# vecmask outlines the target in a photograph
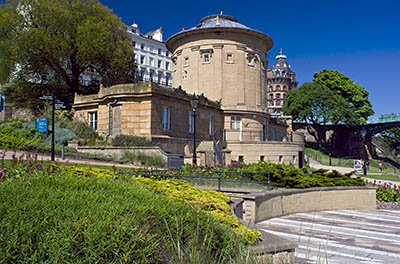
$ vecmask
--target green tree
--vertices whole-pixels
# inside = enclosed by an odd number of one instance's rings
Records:
[[[319,148],[327,145],[328,139],[325,133],[332,128],[327,127],[329,124],[334,130],[337,125],[344,122],[349,124],[355,122],[357,118],[356,114],[352,111],[349,103],[335,92],[322,86],[319,82],[306,82],[297,89],[294,89],[288,92],[286,101],[283,107],[283,113],[293,116],[293,119],[305,123],[308,133],[314,137],[317,143]],[[334,137],[335,133],[331,136]]]
[[[400,153],[400,127],[393,127],[395,128],[388,129],[381,132],[380,136],[384,141],[392,150],[392,154],[394,155],[398,153]]]
[[[84,74],[93,74],[101,77],[103,83],[107,86],[115,84],[135,81],[135,67],[133,50],[124,25],[111,11],[96,0],[11,0],[0,6],[0,68],[1,72],[0,76],[4,80],[4,76],[11,72],[15,83],[40,83],[44,73],[48,76],[48,83],[56,87],[67,86],[71,95],[81,90],[80,79]]]
[[[357,123],[365,123],[369,116],[373,115],[374,111],[372,110],[372,106],[368,98],[369,93],[362,87],[356,83],[352,81],[349,77],[335,70],[327,70],[325,69],[318,73],[314,73],[314,77],[313,81],[318,83],[327,90],[328,89],[333,91],[343,98],[349,103],[348,107],[350,107],[357,115]],[[343,120],[344,122],[347,120]]]

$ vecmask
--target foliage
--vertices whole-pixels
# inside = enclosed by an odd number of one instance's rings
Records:
[[[130,135],[118,135],[114,137],[111,142],[111,145],[116,146],[124,146],[122,147],[129,146],[152,146],[152,143],[146,137]]]
[[[327,125],[350,124],[355,123],[357,117],[355,113],[351,108],[350,104],[342,97],[334,91],[326,88],[316,81],[302,84],[300,88],[291,90],[287,95],[287,100],[283,107],[283,111],[287,114],[292,115],[295,120],[305,123],[307,130],[315,139],[319,147],[327,144],[326,132],[330,129]]]
[[[3,86],[3,92],[7,99],[7,104],[17,108],[29,109],[33,111],[34,114],[39,115],[43,109],[52,107],[50,101],[40,99],[39,97],[44,96],[48,96],[52,94],[53,86],[48,84],[33,83],[23,82],[17,83],[8,83]],[[56,98],[62,101],[67,103],[73,99],[69,96],[68,87],[64,85],[59,85],[55,90],[55,94]]]
[[[378,201],[391,202],[400,202],[400,186],[394,186],[390,183],[386,183],[383,185],[379,185],[377,188],[376,193],[376,197]]]
[[[83,74],[101,78],[106,86],[118,83],[135,82],[135,67],[133,50],[124,25],[111,11],[96,0],[88,0],[84,1],[78,0],[65,1],[59,0],[10,0],[4,5],[0,6],[0,61],[0,68],[14,73],[13,80],[20,83],[48,83],[56,88],[60,85],[68,86],[70,95],[80,91],[80,79]],[[43,75],[47,76],[44,82]]]
[[[151,167],[162,168],[166,167],[166,163],[163,158],[159,155],[154,154],[150,155],[143,153],[139,151],[124,151],[123,155],[118,159],[119,162],[126,163],[138,163],[142,166]]]
[[[40,136],[36,134],[36,130],[33,128],[26,128],[23,121],[17,120],[8,120],[10,121],[0,122],[0,149],[24,149],[32,145],[40,143]]]
[[[228,226],[219,222],[202,210],[135,184],[130,181],[110,179],[101,177],[83,177],[60,169],[56,166],[39,167],[41,163],[32,163],[36,168],[17,163],[6,171],[8,178],[0,183],[0,259],[5,263],[43,263],[47,262],[80,263],[230,263],[235,259],[244,243],[242,239],[234,234]]]
[[[394,155],[400,153],[400,127],[393,127],[395,128],[387,129],[380,133],[380,136],[388,146],[392,149]]]
[[[66,128],[72,130],[75,135],[81,139],[96,139],[97,135],[96,131],[93,128],[89,127],[87,123],[81,121],[77,121],[69,119],[64,119],[66,120],[60,120],[57,124],[58,126],[62,128]]]
[[[314,73],[313,78],[314,76],[313,82],[319,83],[324,89],[333,91],[343,98],[347,101],[350,108],[356,114],[358,123],[365,123],[369,116],[373,115],[374,111],[372,110],[372,106],[368,98],[369,93],[362,87],[353,81],[345,75],[335,70],[327,70],[325,69],[318,73]],[[347,120],[342,120],[346,123]]]
[[[76,138],[76,134],[72,131],[70,129],[64,128],[56,128],[55,131],[55,143],[58,144],[62,145],[68,143],[66,142],[73,139]],[[51,143],[51,140],[52,136],[50,133],[45,140],[50,143]]]
[[[200,209],[208,212],[217,219],[222,222],[230,225],[236,233],[244,238],[249,244],[255,244],[259,238],[259,234],[257,230],[250,230],[240,223],[239,220],[232,215],[229,204],[233,202],[233,199],[219,192],[205,189],[199,189],[195,187],[183,180],[172,179],[160,180],[159,181],[138,176],[132,179],[134,182],[149,187],[155,191],[163,193],[174,200],[183,200],[195,207],[199,207]]]
[[[268,181],[268,170],[270,173],[270,182],[273,187],[288,188],[308,188],[315,187],[338,186],[361,186],[365,184],[361,177],[353,178],[351,177],[352,173],[346,174],[342,174],[336,171],[328,172],[328,170],[320,169],[317,170],[313,169],[303,169],[297,168],[292,165],[277,164],[261,161],[257,163],[245,164],[240,168],[227,168],[229,167],[218,168],[218,170],[222,170],[221,177],[223,178],[254,181]],[[218,176],[212,168],[198,168],[209,172],[204,176]],[[227,173],[223,171],[240,171],[245,173],[243,174],[237,174]],[[265,172],[255,174],[249,172]],[[185,169],[189,168],[187,165]]]

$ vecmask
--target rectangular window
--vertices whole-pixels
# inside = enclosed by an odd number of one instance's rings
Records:
[[[136,45],[136,42],[134,41],[132,41],[132,45],[135,49]]]
[[[240,156],[242,155],[238,156],[238,159],[239,163],[244,163],[244,156]]]
[[[283,156],[281,155],[279,155],[279,163],[283,163]]]
[[[154,70],[150,70],[150,81],[153,81],[154,79]]]
[[[158,55],[161,55],[161,49],[159,47],[158,51]]]
[[[95,130],[97,130],[97,111],[93,112],[88,112],[88,115],[89,127],[91,127]]]
[[[278,94],[276,96],[276,106],[280,106],[281,104],[281,96],[282,95]]]
[[[209,63],[210,61],[209,54],[204,54],[204,58],[203,62],[205,63]]]
[[[170,129],[170,109],[167,107],[163,107],[162,112],[162,129],[166,131]]]
[[[151,56],[149,59],[149,65],[152,66],[153,66],[153,62],[154,60]]]
[[[158,60],[157,64],[158,68],[161,68],[162,61],[160,60]]]
[[[231,129],[238,130],[240,129],[241,123],[241,118],[242,120],[241,116],[231,116]]]
[[[160,84],[161,84],[162,73],[160,72],[159,71],[158,76],[157,83]]]
[[[194,117],[193,112],[190,111],[188,116],[188,124],[189,130],[188,128],[189,133],[193,133],[194,131]]]
[[[270,106],[274,106],[274,103],[273,96],[274,95],[270,94],[269,104]]]
[[[185,57],[184,60],[184,66],[188,66],[189,64],[189,57]]]
[[[145,48],[144,43],[143,45],[142,43],[140,47],[143,51]]]
[[[140,57],[140,64],[144,64],[145,58],[144,54],[143,56],[142,54]]]
[[[168,87],[171,78],[169,73],[166,73],[166,84]]]
[[[215,129],[215,117],[213,116],[210,117],[209,128],[209,133],[210,135],[214,135]]]
[[[265,156],[263,155],[261,156],[260,157],[260,161],[265,161]]]
[[[226,62],[229,63],[233,63],[233,54],[228,53],[227,55]]]
[[[165,62],[165,69],[168,70],[169,70],[169,62]]]

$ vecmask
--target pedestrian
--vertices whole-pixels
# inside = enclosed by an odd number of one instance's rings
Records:
[[[382,172],[382,163],[380,161],[378,167],[380,172]]]
[[[370,163],[369,159],[367,159],[367,168],[369,171],[369,167]]]
[[[364,160],[363,165],[363,175],[366,176],[367,174],[367,160]]]

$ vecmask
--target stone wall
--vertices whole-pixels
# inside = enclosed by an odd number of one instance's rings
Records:
[[[302,212],[307,212],[329,210],[341,210],[345,209],[360,210],[376,210],[376,191],[375,187],[357,186],[344,186],[342,187],[324,187],[304,189],[279,189],[246,195],[244,198],[244,210],[243,221],[247,223],[255,223],[275,217]]]
[[[167,161],[167,155],[161,148],[157,146],[143,147],[124,147],[104,146],[81,146],[77,147],[78,152],[96,154],[108,155],[117,157],[121,156],[124,152],[125,151],[132,151],[140,152],[144,153],[148,155],[157,155],[161,156],[164,160],[165,161]]]

